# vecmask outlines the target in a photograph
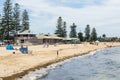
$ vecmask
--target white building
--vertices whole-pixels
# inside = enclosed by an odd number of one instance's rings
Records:
[[[30,30],[26,30],[22,32],[15,35],[15,39],[16,43],[19,43],[17,44],[22,43],[28,43],[26,42],[31,43],[32,43],[32,40],[34,44],[34,40],[37,40],[36,35],[37,34],[33,34]]]

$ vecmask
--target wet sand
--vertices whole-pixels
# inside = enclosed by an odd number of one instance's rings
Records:
[[[22,76],[26,74],[30,71],[35,71],[33,70],[38,69],[44,67],[45,67],[53,63],[54,63],[65,60],[66,59],[77,56],[83,55],[95,50],[101,49],[112,46],[119,46],[120,44],[120,43],[99,43],[98,47],[97,45],[92,45],[88,43],[83,43],[85,44],[79,44],[73,45],[69,44],[61,45],[56,45],[58,46],[51,45],[47,48],[43,48],[43,45],[29,46],[28,47],[31,52],[32,50],[32,53],[27,54],[23,54],[18,51],[7,51],[6,52],[5,47],[0,47],[0,78],[4,80],[13,80]],[[20,46],[16,47],[14,48],[20,48],[18,47]],[[12,53],[15,52],[15,54]]]

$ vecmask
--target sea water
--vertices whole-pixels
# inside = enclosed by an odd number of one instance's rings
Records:
[[[23,77],[22,80],[120,80],[120,75],[119,77],[120,73],[120,47],[112,47],[114,48],[109,48],[98,51],[88,54],[90,55],[81,56],[83,57],[78,57],[67,60],[67,61],[55,64],[48,67],[40,70],[36,70],[35,72],[31,72],[31,73]]]

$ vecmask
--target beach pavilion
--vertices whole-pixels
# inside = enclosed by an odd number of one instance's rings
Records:
[[[53,44],[62,42],[62,38],[57,36],[58,35],[52,34],[54,35],[46,34],[40,34],[36,37],[40,40],[38,41],[41,41],[41,43],[46,43]]]

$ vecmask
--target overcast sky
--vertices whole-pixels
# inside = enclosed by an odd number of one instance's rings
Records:
[[[116,36],[120,37],[120,0],[12,0],[13,3],[19,3],[22,11],[22,9],[26,9],[29,11],[30,21],[30,27],[31,31],[38,34],[39,33],[54,33],[54,31],[55,31],[58,17],[61,16],[63,20],[67,22],[67,29],[69,33],[70,26],[74,21],[77,26],[77,31],[78,31],[82,30],[80,31],[84,32],[84,28],[85,28],[87,24],[91,24],[90,25],[91,28],[95,27],[97,31],[99,36],[103,34],[104,33],[108,36]],[[3,7],[4,6],[2,6],[5,0],[0,0],[0,11],[2,11]]]

